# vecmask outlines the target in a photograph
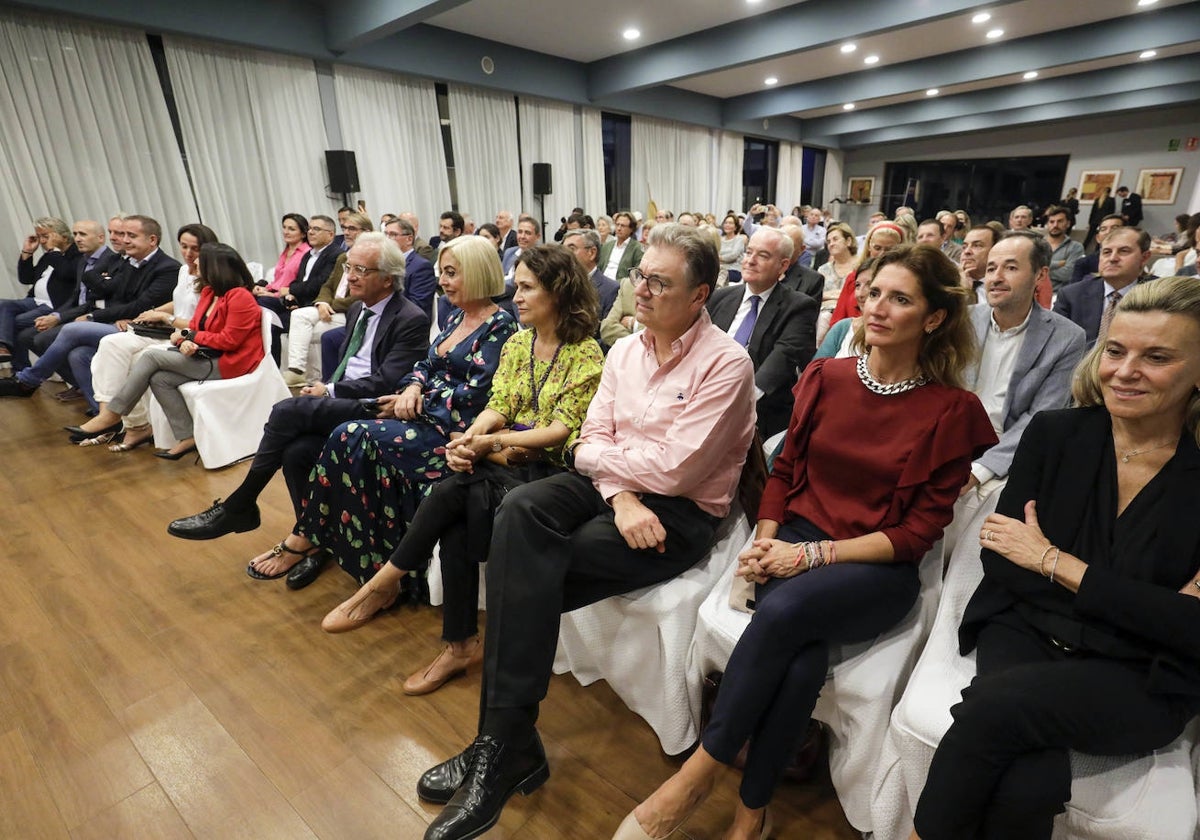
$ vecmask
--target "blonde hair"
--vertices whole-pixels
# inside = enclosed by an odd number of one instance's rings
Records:
[[[923,373],[931,379],[944,385],[959,388],[963,388],[963,373],[975,360],[978,352],[975,331],[969,316],[969,308],[975,294],[962,286],[957,266],[937,248],[929,245],[903,245],[884,254],[875,262],[872,284],[886,266],[895,265],[908,271],[916,277],[930,313],[943,309],[947,315],[938,327],[924,336],[918,354],[918,363]],[[866,318],[855,331],[851,347],[860,354],[866,350],[865,334]]]
[[[1158,312],[1188,317],[1200,328],[1200,283],[1193,277],[1174,276],[1136,285],[1120,300],[1114,316],[1124,313],[1145,313]],[[1103,341],[1098,340],[1076,368],[1072,386],[1072,395],[1075,405],[1082,407],[1099,406],[1104,404],[1099,374],[1100,363],[1105,346]],[[1200,391],[1193,389],[1185,409],[1184,426],[1200,446]]]
[[[469,300],[482,300],[502,294],[505,288],[502,266],[496,248],[483,237],[473,236],[460,236],[442,245],[438,255],[438,264],[440,272],[444,256],[452,252],[461,272],[464,296]]]
[[[870,256],[871,245],[874,237],[882,233],[897,238],[897,247],[904,245],[906,241],[904,229],[892,222],[885,221],[872,226],[868,231],[859,258],[858,266],[861,266]]]

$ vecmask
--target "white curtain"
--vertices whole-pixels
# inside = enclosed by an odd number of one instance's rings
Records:
[[[89,217],[103,223],[116,211],[137,212],[157,218],[164,228],[164,250],[175,253],[174,228],[196,220],[196,210],[144,33],[0,9],[0,148],[4,153],[0,172],[0,257],[8,270],[0,270],[0,297],[23,296],[26,289],[18,289],[14,269],[21,239],[32,232],[32,219],[43,215],[60,216],[68,223]]]
[[[823,206],[832,209],[837,218],[838,210],[842,205],[832,205],[832,199],[846,196],[846,183],[843,176],[844,170],[844,152],[840,150],[829,149],[826,155],[822,202]]]
[[[421,236],[426,239],[437,232],[439,215],[451,207],[448,174],[433,83],[392,74],[338,65],[333,69],[339,119],[346,148],[355,151],[362,199],[366,201],[369,214],[376,224],[381,213],[411,211],[418,215]]]
[[[779,152],[775,203],[784,214],[789,213],[793,206],[799,205],[802,185],[803,159],[803,148],[801,144],[781,141],[779,145]]]
[[[712,198],[713,170],[711,133],[709,129],[634,115],[631,124],[631,197],[634,208],[642,209],[652,198],[659,210],[671,210],[677,215],[683,211],[707,212]]]
[[[714,197],[710,208],[719,221],[728,210],[743,210],[743,169],[745,144],[743,135],[725,131],[717,132],[714,192]]]
[[[540,209],[533,191],[532,164],[536,162],[550,163],[552,167],[552,193],[544,197],[545,210],[544,214],[550,230],[557,229],[559,219],[568,215],[575,206],[581,206],[593,216],[603,212],[604,205],[588,205],[583,202],[578,183],[579,170],[577,152],[575,110],[572,105],[527,97],[520,97],[518,105],[523,191],[523,207],[537,213]]]
[[[313,61],[273,53],[164,36],[164,45],[201,218],[226,242],[238,249],[246,259],[274,265],[282,248],[279,222],[284,213],[295,212],[308,216],[318,212],[333,216],[340,201],[327,198],[324,158],[326,139]]]
[[[581,109],[580,120],[580,130],[582,178],[582,204],[594,217],[606,212],[607,202],[603,146],[602,119],[600,110],[585,107]]]
[[[449,113],[458,207],[459,212],[469,215],[478,222],[491,220],[500,209],[512,210],[521,205],[520,171],[515,104],[512,94],[503,94],[449,84]],[[531,205],[521,209],[534,214],[538,213],[538,207]]]

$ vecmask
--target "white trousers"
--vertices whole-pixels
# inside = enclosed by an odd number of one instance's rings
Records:
[[[320,377],[320,336],[330,329],[346,325],[346,316],[342,313],[334,313],[329,321],[321,321],[317,308],[313,306],[300,308],[292,311],[288,336],[288,349],[287,368],[304,371],[306,379],[316,379]]]
[[[169,347],[168,340],[142,337],[130,331],[111,334],[103,337],[91,363],[94,395],[97,403],[109,403],[126,381],[134,364],[146,349],[154,346]],[[142,426],[149,422],[149,404],[150,392],[146,391],[124,418],[127,426]]]

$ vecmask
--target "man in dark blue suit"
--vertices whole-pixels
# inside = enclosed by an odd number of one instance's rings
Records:
[[[537,244],[540,238],[540,225],[533,217],[522,214],[518,222],[517,229],[517,245],[504,250],[502,261],[502,267],[506,282],[511,281],[513,272],[517,259],[523,250]]]
[[[1151,237],[1146,232],[1134,227],[1118,227],[1110,232],[1100,249],[1098,275],[1063,287],[1053,307],[1054,311],[1066,317],[1084,329],[1089,347],[1104,336],[1112,312],[1124,294],[1134,283],[1143,282],[1152,278],[1143,276],[1144,267],[1151,257]]]
[[[432,263],[421,256],[415,249],[416,232],[413,226],[402,218],[397,218],[384,225],[385,235],[396,244],[405,258],[405,275],[404,294],[426,314],[432,316],[434,299],[437,283]]]
[[[577,229],[567,231],[564,235],[563,244],[567,249],[571,250],[588,273],[596,290],[600,306],[598,316],[600,320],[607,314],[616,300],[620,287],[614,280],[603,274],[597,264],[600,244],[598,235],[592,230]]]
[[[255,530],[261,522],[256,498],[282,467],[297,519],[306,492],[308,476],[328,435],[343,422],[375,416],[359,402],[368,398],[378,399],[380,416],[389,415],[396,385],[428,351],[429,317],[399,291],[404,277],[404,258],[398,247],[380,233],[365,233],[359,236],[348,255],[347,265],[364,269],[366,273],[350,275],[349,294],[357,300],[348,310],[346,335],[341,350],[343,374],[334,381],[316,383],[303,389],[300,396],[281,401],[274,406],[252,464],[240,486],[228,498],[195,515],[173,521],[168,527],[169,533],[185,539],[211,539],[228,533]],[[320,573],[323,552],[296,565],[288,575],[288,587],[295,589],[309,584]]]

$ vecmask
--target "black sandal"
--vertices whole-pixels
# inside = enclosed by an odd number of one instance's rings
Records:
[[[246,568],[247,576],[257,580],[273,580],[281,578],[287,575],[295,565],[305,558],[322,550],[315,546],[306,551],[298,551],[287,546],[281,541],[270,550],[270,554],[274,557],[278,557],[285,553],[297,555],[300,559],[283,571],[270,575],[263,574],[255,569],[252,561]]]

